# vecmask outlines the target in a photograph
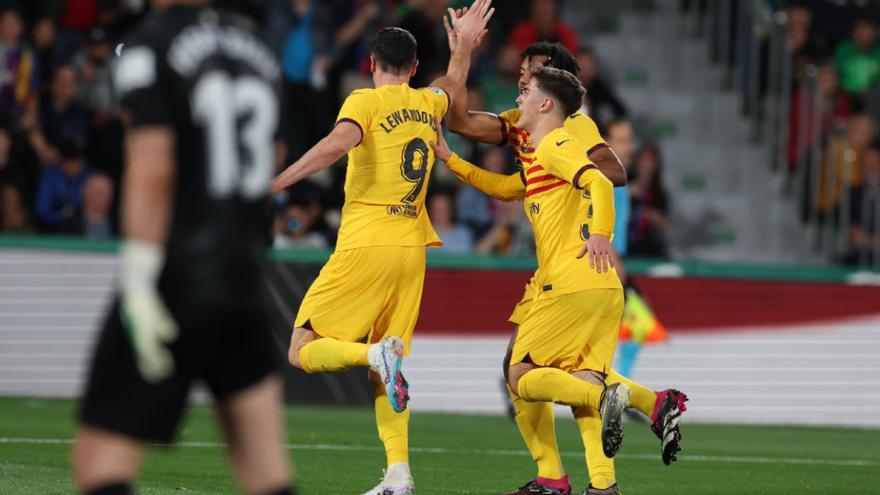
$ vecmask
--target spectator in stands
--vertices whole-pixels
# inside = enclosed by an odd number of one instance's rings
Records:
[[[525,215],[521,202],[499,202],[497,211],[494,217],[492,226],[483,237],[476,242],[474,249],[476,253],[483,254],[510,255],[530,255],[535,253],[533,231],[528,219]]]
[[[880,222],[879,216],[880,212],[880,148],[876,145],[867,150],[861,162],[860,176],[862,180],[850,190],[849,222],[849,229],[848,233],[851,249],[843,259],[846,264],[857,264],[867,260],[867,253],[874,252],[876,256],[880,256],[880,233],[876,230]]]
[[[506,45],[500,48],[496,58],[495,71],[480,81],[479,87],[484,99],[484,107],[476,107],[472,106],[469,108],[483,108],[487,111],[498,114],[513,107],[519,94],[518,75],[521,63],[518,50],[510,45]]]
[[[86,179],[82,188],[81,201],[81,210],[62,224],[59,229],[59,233],[82,236],[92,239],[104,239],[115,237],[117,233],[116,224],[111,218],[111,209],[114,197],[113,183],[109,177],[103,174],[92,174]]]
[[[44,167],[38,188],[36,210],[39,219],[49,231],[57,231],[63,223],[72,219],[79,213],[81,204],[83,184],[91,173],[91,168],[85,163],[82,149],[77,143],[69,142],[61,144],[60,151],[60,162],[56,165],[48,165]]]
[[[627,110],[615,93],[612,87],[604,78],[599,75],[599,62],[596,54],[592,49],[588,48],[576,56],[580,70],[578,74],[580,81],[587,91],[585,101],[587,114],[591,116],[601,127],[611,119],[620,119],[626,116]]]
[[[820,138],[826,136],[830,133],[844,130],[852,110],[849,95],[840,88],[838,76],[833,66],[829,62],[820,66],[817,79],[818,88],[820,95],[822,113],[820,127]],[[793,93],[791,102],[789,120],[789,146],[788,151],[789,165],[792,169],[803,157],[805,152],[814,144],[812,135],[813,119],[812,111],[814,106],[813,97],[803,86],[799,86]],[[808,131],[802,136],[800,132],[802,128]]]
[[[24,25],[19,11],[10,7],[5,7],[0,12],[0,114],[6,117],[19,118],[34,101],[39,85],[37,57],[34,51],[23,42]]]
[[[59,29],[58,36],[60,60],[67,60],[82,47],[86,40],[86,34],[97,25],[100,0],[65,0],[64,4],[59,17]]]
[[[459,254],[470,253],[473,247],[473,239],[470,231],[466,226],[453,222],[453,199],[447,192],[435,192],[428,200],[428,212],[434,229],[444,243],[439,252]]]
[[[31,115],[23,121],[23,126],[30,130],[30,142],[40,159],[45,164],[57,162],[59,155],[58,149],[61,143],[74,143],[79,146],[84,146],[89,128],[88,116],[85,110],[75,102],[74,98],[77,92],[76,71],[70,66],[61,66],[56,69],[52,84],[51,93],[41,97],[38,106],[36,123]]]
[[[572,53],[576,55],[579,51],[579,42],[577,34],[570,25],[560,20],[556,0],[532,0],[531,9],[531,17],[527,20],[522,22],[514,27],[508,40],[520,53],[531,44],[539,41],[558,42],[565,46]]]
[[[273,246],[277,248],[327,248],[327,239],[312,229],[321,212],[320,204],[310,199],[310,195],[290,194],[287,203],[280,215],[276,216],[275,231]]]
[[[36,53],[36,57],[38,62],[38,79],[41,86],[40,91],[44,89],[48,82],[52,80],[52,75],[59,59],[58,58],[56,47],[56,26],[54,20],[50,17],[43,17],[37,20],[37,21],[32,29],[31,36],[33,47]]]
[[[632,176],[628,180],[632,200],[629,230],[629,253],[638,256],[650,256],[663,257],[667,255],[666,244],[668,200],[662,181],[662,163],[659,147],[655,144],[647,144],[636,155]]]
[[[455,211],[457,220],[470,229],[473,238],[478,239],[482,237],[493,224],[493,214],[499,210],[498,201],[489,197],[470,186],[461,184],[456,198]],[[484,153],[480,162],[481,167],[492,172],[505,174],[509,173],[506,168],[511,159],[507,157],[505,150],[499,147],[491,147]]]
[[[20,191],[14,184],[7,184],[0,187],[0,223],[0,231],[7,233],[30,233],[33,229]]]
[[[818,179],[818,194],[816,206],[821,213],[831,213],[838,207],[841,201],[841,189],[858,186],[862,181],[862,160],[876,137],[876,127],[874,121],[868,116],[864,114],[852,115],[848,122],[845,136],[832,138],[825,153],[820,167]]]
[[[111,175],[115,180],[121,176],[123,157],[122,143],[123,129],[119,109],[113,88],[110,62],[114,49],[106,31],[102,28],[96,28],[90,31],[88,45],[73,59],[73,65],[77,71],[80,82],[75,101],[90,113],[90,123],[88,137],[87,155],[89,163]]]
[[[450,54],[445,30],[442,23],[442,19],[449,4],[449,0],[425,0],[413,6],[414,10],[400,21],[400,27],[408,30],[415,37],[417,44],[417,56],[419,63],[416,75],[412,79],[410,84],[414,87],[426,86],[432,81],[431,74],[440,72],[444,72]]]
[[[283,90],[284,114],[287,125],[285,139],[292,159],[298,158],[327,133],[332,124],[335,109],[327,89],[327,74],[330,68],[329,50],[331,45],[332,27],[330,13],[318,0],[290,0],[291,9],[287,15],[292,21],[288,27],[282,47],[281,58],[284,83]]]
[[[880,80],[880,47],[877,43],[876,25],[870,17],[860,17],[854,21],[852,29],[852,38],[839,44],[834,55],[837,68],[843,89],[852,95],[860,97]]]

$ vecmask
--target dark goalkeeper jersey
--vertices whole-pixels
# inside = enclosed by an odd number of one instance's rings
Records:
[[[162,126],[173,128],[176,139],[176,175],[172,223],[166,249],[166,261],[159,287],[171,306],[186,305],[193,308],[233,309],[261,304],[263,289],[263,265],[268,242],[267,193],[273,173],[274,138],[278,127],[278,62],[244,18],[209,7],[173,6],[152,16],[126,40],[114,67],[114,85],[131,128]]]

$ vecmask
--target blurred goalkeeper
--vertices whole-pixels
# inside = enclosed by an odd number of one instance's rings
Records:
[[[211,7],[205,0],[153,0],[154,13],[127,40],[114,69],[114,84],[128,119],[122,224],[125,239],[122,246],[120,295],[108,315],[97,343],[80,412],[80,424],[72,457],[75,482],[83,494],[110,495],[131,493],[148,442],[168,443],[174,440],[193,381],[202,380],[214,396],[218,421],[229,446],[231,463],[240,488],[252,495],[291,495],[290,464],[283,447],[282,388],[278,350],[270,335],[262,266],[267,246],[265,204],[273,167],[272,144],[278,126],[277,61],[243,18]]]

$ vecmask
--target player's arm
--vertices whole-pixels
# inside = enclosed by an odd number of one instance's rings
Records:
[[[124,237],[121,255],[122,287],[121,303],[125,322],[136,354],[138,367],[144,378],[149,381],[158,381],[170,375],[174,368],[173,356],[164,345],[177,337],[177,325],[165,306],[158,291],[158,281],[165,259],[164,249],[171,223],[175,174],[174,158],[175,136],[172,128],[165,126],[147,126],[129,129],[126,135],[126,171],[123,183],[122,218],[122,230]]]
[[[502,145],[506,144],[505,124],[498,115],[488,112],[470,111],[468,107],[468,100],[466,96],[466,76],[454,91],[459,97],[452,100],[450,109],[447,115],[447,124],[451,131],[470,139],[491,144]],[[444,16],[444,26],[446,30],[449,44],[450,52],[454,54],[458,41],[458,35],[452,26],[468,9],[449,12],[452,23]]]
[[[568,182],[576,188],[589,191],[592,201],[593,215],[589,230],[589,236],[576,258],[581,258],[587,253],[591,268],[595,268],[600,273],[607,271],[615,266],[613,251],[611,240],[615,224],[615,215],[612,183],[599,169],[596,164],[584,161],[588,151],[575,139],[562,140],[559,145],[553,140],[544,140],[539,147],[538,153],[542,164],[548,172]]]
[[[128,44],[113,68],[114,85],[119,96],[127,125],[125,141],[125,175],[123,180],[121,224],[124,241],[121,248],[120,305],[121,315],[132,345],[138,368],[145,380],[153,382],[169,376],[174,368],[173,358],[166,345],[177,337],[177,324],[163,302],[158,286],[161,273],[165,263],[165,246],[170,230],[176,178],[176,139],[168,88],[160,66],[163,57],[150,44],[136,41]]]
[[[488,22],[494,13],[495,9],[491,7],[491,0],[475,0],[469,9],[465,10],[461,16],[457,16],[453,9],[448,9],[454,24],[450,28],[454,30],[456,41],[451,48],[451,55],[446,74],[432,82],[431,86],[443,89],[452,101],[464,98],[466,94],[466,89],[465,85],[471,62],[471,56],[474,49],[481,41],[487,32],[485,28]],[[448,26],[448,22],[444,16],[444,21]]]
[[[274,179],[271,189],[272,195],[286,188],[313,174],[330,166],[355,147],[363,140],[363,132],[359,124],[353,121],[343,120],[338,122],[334,129],[300,158],[286,169]]]
[[[588,157],[598,168],[604,176],[611,181],[612,185],[616,187],[625,186],[627,183],[627,178],[624,166],[614,151],[609,146],[602,146],[589,153]]]
[[[513,201],[522,199],[525,195],[525,187],[520,177],[516,174],[508,175],[500,174],[480,168],[451,152],[442,131],[442,127],[438,123],[437,127],[438,131],[436,142],[430,143],[436,158],[446,163],[447,166],[459,180],[492,197],[504,201]]]

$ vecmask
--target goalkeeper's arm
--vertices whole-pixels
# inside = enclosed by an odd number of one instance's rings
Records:
[[[138,368],[147,381],[158,381],[170,375],[174,369],[173,357],[165,345],[177,337],[177,326],[161,299],[157,286],[159,275],[164,264],[164,247],[170,226],[175,178],[174,131],[166,125],[128,129],[126,137],[126,172],[123,185],[122,228],[124,238],[121,263],[121,306],[124,322],[134,347]]]

